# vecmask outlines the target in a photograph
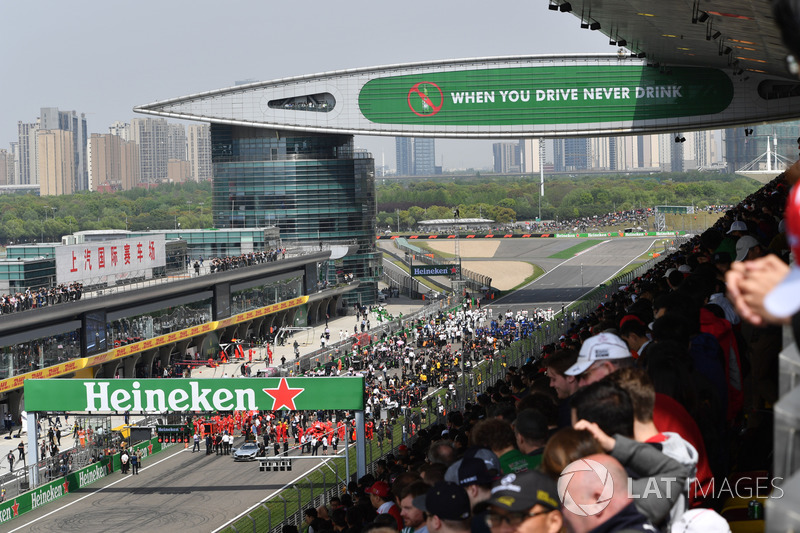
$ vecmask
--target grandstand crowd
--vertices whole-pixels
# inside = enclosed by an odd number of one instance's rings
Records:
[[[27,289],[23,291],[11,294],[4,294],[0,296],[0,314],[7,314],[54,305],[62,303],[80,300],[82,295],[83,287],[82,283],[75,282],[70,284],[60,284],[51,288],[43,287],[37,289]]]
[[[255,251],[241,254],[237,256],[230,256],[214,257],[209,260],[209,273],[215,273],[275,261],[286,258],[286,248],[277,248],[264,251]],[[199,275],[205,261],[202,256],[191,265],[194,270],[196,275]]]
[[[800,330],[800,270],[788,267],[789,254],[800,254],[800,190],[790,189],[800,172],[800,163],[729,211],[717,222],[585,316],[573,320],[556,343],[542,347],[541,354],[518,368],[507,367],[505,376],[459,410],[446,413],[446,422],[418,430],[408,445],[378,464],[377,471],[349,484],[346,493],[327,506],[305,509],[306,526],[309,533],[379,531],[578,532],[635,531],[712,532],[763,528],[764,499],[781,496],[780,480],[772,479],[772,407],[778,398],[777,375],[778,354],[783,345],[781,324],[793,324],[796,339]],[[327,370],[333,373],[364,373],[368,400],[373,415],[397,405],[426,408],[421,400],[432,387],[451,388],[453,374],[494,357],[510,344],[536,330],[538,323],[513,314],[491,317],[486,309],[468,308],[417,322],[411,332],[385,335],[378,343],[345,359],[346,366]]]

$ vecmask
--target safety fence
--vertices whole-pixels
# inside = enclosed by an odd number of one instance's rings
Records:
[[[463,409],[466,403],[476,401],[478,395],[505,378],[506,370],[509,366],[520,366],[540,353],[535,339],[525,339],[511,345],[490,359],[481,361],[460,372],[455,382],[433,390],[424,397],[421,403],[413,408],[401,408],[381,412],[392,428],[392,438],[381,441],[377,437],[367,441],[366,452],[367,472],[374,474],[377,467],[377,461],[391,454],[396,456],[400,445],[412,445],[418,437],[419,431],[435,424],[444,424],[449,411]],[[341,456],[325,459],[322,464],[297,478],[278,493],[271,496],[250,510],[223,531],[277,533],[286,525],[294,525],[302,530],[304,510],[330,504],[331,498],[340,496],[346,492],[347,481],[353,480],[356,466],[355,450],[352,446],[345,452],[350,454],[350,476],[346,476],[346,459]]]
[[[412,277],[406,272],[398,266],[390,262],[384,261],[382,272],[382,281],[392,288],[397,288],[399,295],[406,296],[413,299],[420,299],[428,290],[420,281]]]
[[[64,466],[67,473],[75,472],[99,461],[105,450],[116,447],[119,443],[114,442],[110,439],[105,439],[98,445],[86,441],[82,447],[77,438],[70,436],[61,436],[65,440],[74,439],[74,445],[61,451],[57,455],[38,457],[37,466],[40,483],[48,482],[64,476]],[[14,470],[0,476],[0,492],[4,491],[6,501],[30,490],[29,468],[25,461],[20,461],[15,452],[16,463],[24,465]],[[97,416],[93,417],[84,417],[80,424],[83,428],[92,423],[87,421],[94,420],[95,429],[102,427],[110,434],[111,423],[104,423],[107,417]],[[130,424],[132,426],[147,427],[155,425],[157,419],[153,417],[146,417]],[[47,443],[46,432],[40,432],[40,443]],[[15,438],[28,440],[26,434],[23,438],[21,430]]]
[[[121,470],[121,453],[115,453],[101,456],[87,466],[79,469],[64,471],[53,479],[45,481],[34,489],[19,493],[13,496],[6,495],[5,501],[0,502],[0,525],[5,523],[19,516],[56,500],[72,491],[76,491],[113,473]],[[130,448],[133,452],[140,452],[143,460],[169,446],[154,438],[135,445]]]
[[[432,265],[449,265],[456,261],[460,263],[460,258],[455,257],[451,258],[446,258],[435,253],[435,252],[422,249],[412,245],[405,239],[398,238],[393,240],[395,246],[403,252],[407,257],[411,256],[416,262]],[[462,279],[465,287],[472,291],[488,291],[491,287],[492,278],[463,268],[459,263]],[[406,260],[405,262],[410,265],[410,260]]]

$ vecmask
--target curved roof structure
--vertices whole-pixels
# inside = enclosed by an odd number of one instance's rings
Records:
[[[136,107],[137,112],[189,120],[310,132],[399,136],[473,138],[557,137],[669,132],[791,119],[800,116],[800,98],[796,83],[753,71],[741,76],[727,70],[696,66],[657,66],[626,54],[567,56],[525,56],[434,61],[349,70],[260,82],[172,99]]]

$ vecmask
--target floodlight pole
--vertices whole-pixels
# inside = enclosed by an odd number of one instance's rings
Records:
[[[540,138],[539,141],[539,151],[540,183],[539,204],[538,209],[539,221],[540,225],[542,220],[541,209],[541,204],[542,198],[544,194],[544,168],[545,148],[544,139]]]
[[[25,416],[27,428],[26,428],[28,440],[27,451],[28,452],[26,457],[30,483],[29,490],[39,486],[38,455],[38,432],[37,417],[38,413],[32,412]]]

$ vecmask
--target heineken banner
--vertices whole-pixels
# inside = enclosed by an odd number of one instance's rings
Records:
[[[455,264],[450,265],[411,265],[410,274],[412,277],[421,276],[453,276],[459,274],[459,266]]]
[[[573,65],[478,69],[381,77],[368,81],[359,93],[358,101],[361,112],[370,122],[384,124],[473,126],[584,124],[629,121],[642,121],[715,114],[726,110],[733,100],[734,91],[732,82],[722,70],[691,67],[672,67],[667,71],[642,65],[602,65]]]
[[[126,412],[193,412],[269,410],[362,410],[364,406],[364,383],[361,377],[318,377],[310,378],[162,379],[134,379],[80,380],[74,379],[26,380],[24,386],[26,410],[31,411],[63,411],[101,413]]]

